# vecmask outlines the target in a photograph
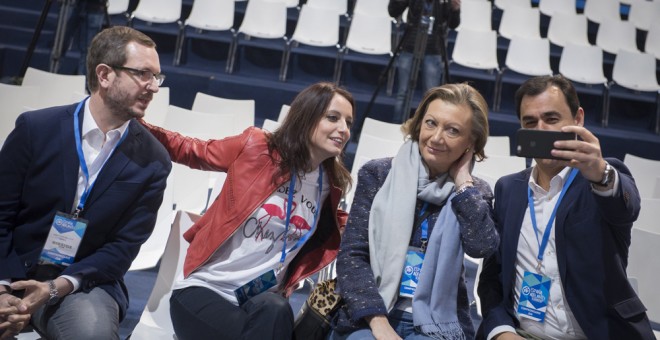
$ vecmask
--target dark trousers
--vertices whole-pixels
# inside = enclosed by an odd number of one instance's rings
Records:
[[[294,317],[293,312],[287,300],[278,294],[267,292],[257,295],[240,306],[236,306],[209,289],[201,287],[190,287],[173,291],[170,301],[170,312],[175,332],[179,340],[222,339],[284,339],[288,340],[292,339]]]

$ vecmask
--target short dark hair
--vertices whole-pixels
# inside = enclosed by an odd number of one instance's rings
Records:
[[[301,174],[309,170],[310,148],[310,139],[318,124],[326,113],[334,96],[339,95],[345,98],[350,103],[353,115],[355,111],[355,105],[353,97],[348,91],[331,82],[320,82],[309,86],[303,90],[295,97],[290,106],[289,112],[279,128],[269,137],[268,145],[271,152],[276,150],[281,157],[279,169],[274,178],[284,175],[294,169]],[[346,192],[351,183],[350,173],[344,166],[341,156],[323,160],[324,169],[331,169],[334,176],[333,183]]]
[[[132,28],[124,26],[115,26],[103,30],[94,37],[90,45],[86,61],[87,71],[87,84],[90,92],[96,91],[99,85],[98,78],[96,74],[96,67],[100,64],[104,64],[118,66],[123,66],[127,60],[126,46],[131,42],[135,42],[141,45],[148,47],[156,48],[156,43],[149,37],[143,33]]]
[[[488,106],[482,95],[473,87],[464,82],[459,84],[447,84],[429,89],[419,105],[413,117],[404,123],[401,130],[414,141],[419,142],[420,131],[424,116],[431,102],[437,99],[455,105],[465,105],[470,108],[472,115],[471,120],[472,126],[471,137],[474,142],[474,152],[477,160],[480,161],[486,158],[484,148],[489,134],[488,111]]]
[[[575,117],[580,106],[580,105],[576,90],[571,81],[561,75],[555,75],[553,76],[540,76],[531,78],[524,82],[516,92],[515,95],[516,110],[519,120],[521,117],[521,104],[523,97],[528,96],[534,97],[544,92],[548,88],[552,86],[558,87],[563,94],[573,117]]]

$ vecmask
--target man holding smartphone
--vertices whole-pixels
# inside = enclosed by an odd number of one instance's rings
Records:
[[[560,76],[542,76],[529,79],[518,90],[515,97],[518,116],[523,128],[574,133],[579,137],[573,140],[556,140],[551,154],[553,158],[535,158],[536,165],[521,172],[503,177],[495,185],[495,214],[501,240],[499,252],[485,260],[478,287],[484,318],[477,337],[488,339],[655,339],[644,306],[627,280],[626,270],[632,225],[640,211],[640,196],[630,172],[620,160],[602,157],[599,140],[584,126],[584,110],[580,107],[576,92],[570,81]]]

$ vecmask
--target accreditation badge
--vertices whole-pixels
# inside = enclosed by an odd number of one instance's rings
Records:
[[[57,212],[52,223],[50,230],[39,259],[39,264],[52,264],[63,267],[66,267],[73,263],[88,224],[87,220],[80,218],[75,218],[71,215],[61,212]]]
[[[551,282],[550,278],[546,276],[525,271],[521,289],[520,298],[517,311],[520,317],[524,317],[530,319],[540,322],[543,322],[546,314],[546,310],[548,302]]]
[[[399,294],[402,297],[407,297],[411,298],[413,297],[419,281],[419,276],[421,271],[425,253],[419,248],[415,247],[409,247],[408,251],[407,251],[405,264],[403,270]]]
[[[272,269],[254,279],[250,281],[244,285],[233,291],[238,301],[239,305],[241,305],[246,302],[251,298],[268,290],[276,285],[277,281],[275,272]]]

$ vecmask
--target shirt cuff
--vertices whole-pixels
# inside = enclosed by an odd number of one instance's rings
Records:
[[[81,278],[77,276],[62,275],[61,277],[67,280],[72,284],[73,288],[70,294],[75,292],[80,288],[81,282]]]
[[[611,197],[615,196],[618,192],[619,176],[618,171],[614,170],[614,179],[613,188],[608,190],[602,191],[596,190],[594,184],[591,184],[592,192],[593,192],[597,195],[604,197]]]
[[[496,336],[501,333],[507,332],[511,332],[515,334],[517,334],[516,330],[512,327],[508,325],[501,325],[503,326],[498,326],[493,329],[488,335],[486,340],[490,340],[492,339]]]

